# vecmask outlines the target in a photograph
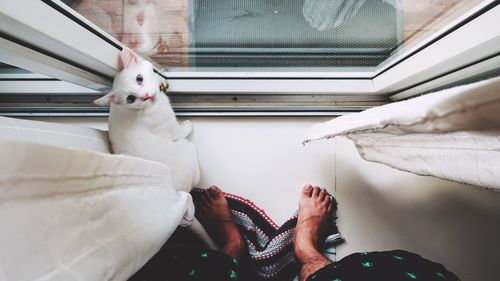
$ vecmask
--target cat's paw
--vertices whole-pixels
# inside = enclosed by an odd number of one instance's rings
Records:
[[[186,135],[187,136],[191,133],[193,129],[193,125],[192,124],[189,120],[186,120],[181,123],[181,127],[183,128],[184,132]]]
[[[187,120],[182,122],[181,122],[175,129],[172,140],[176,140],[183,139],[189,136],[192,131],[193,127],[191,122]]]

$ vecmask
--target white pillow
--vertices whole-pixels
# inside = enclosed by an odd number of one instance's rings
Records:
[[[438,134],[425,134],[421,133],[400,135],[381,133],[364,133],[347,135],[355,144],[363,159],[374,162],[381,163],[400,170],[411,172],[418,175],[433,176],[452,181],[469,184],[486,188],[500,190],[500,131],[476,132],[463,131]]]
[[[183,219],[192,220],[192,202],[189,194],[172,189],[169,168],[159,163],[130,157],[75,150],[41,144],[4,141],[0,141],[0,280],[121,280],[126,280],[150,259],[157,252]]]
[[[404,101],[373,108],[360,113],[346,115],[327,122],[314,125],[306,136],[304,142],[318,139],[345,136],[353,140],[361,156],[366,160],[385,164],[394,168],[420,175],[429,175],[453,181],[500,190],[500,77],[472,84],[453,88]]]
[[[59,124],[4,117],[0,117],[0,140],[12,140],[28,142],[42,143],[56,145],[64,147],[111,153],[107,132],[80,126],[71,126]]]
[[[429,94],[408,100],[375,107],[359,113],[345,115],[324,123],[314,125],[306,135],[305,142],[313,140],[354,133],[371,132],[380,132],[396,134],[415,133],[453,132],[460,131],[479,131],[500,129],[500,77],[466,85],[460,86]]]

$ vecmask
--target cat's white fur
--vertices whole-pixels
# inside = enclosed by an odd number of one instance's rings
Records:
[[[174,188],[179,191],[189,192],[192,188],[198,185],[200,175],[196,149],[195,145],[185,138],[192,132],[192,124],[188,121],[179,124],[167,96],[159,90],[160,80],[158,75],[154,73],[152,64],[141,58],[129,49],[125,48],[120,55],[124,69],[117,74],[114,81],[112,91],[103,97],[94,101],[95,104],[102,106],[110,105],[109,126],[109,136],[113,153],[139,157],[164,163],[170,168]],[[212,248],[216,247],[197,220],[194,220],[192,227],[195,233],[199,235]],[[142,82],[138,83],[138,75],[142,76]]]
[[[160,81],[154,72],[151,63],[138,57],[128,49],[124,49],[122,56],[123,63],[125,67],[115,78],[112,91],[105,96],[95,101],[96,104],[103,106],[110,104],[109,129],[109,135],[112,149],[114,154],[124,154],[161,162],[170,167],[175,189],[188,192],[199,183],[199,172],[196,148],[194,144],[185,139],[192,132],[192,124],[188,121],[179,124],[171,107],[167,96],[159,90]],[[136,82],[137,75],[141,75],[143,79],[142,86]],[[132,104],[127,103],[127,96],[134,96],[135,100]]]

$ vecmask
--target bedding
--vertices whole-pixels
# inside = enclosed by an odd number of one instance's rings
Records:
[[[193,219],[192,199],[188,193],[175,191],[172,187],[169,169],[162,164],[131,157],[112,155],[97,152],[30,142],[13,141],[0,139],[0,221],[2,225],[0,233],[0,280],[126,280],[151,258],[171,235],[178,225],[188,225]]]
[[[66,147],[106,153],[110,153],[110,146],[107,132],[90,128],[79,126],[71,126],[60,124],[27,120],[4,117],[0,116],[0,140],[8,140],[41,143]]]
[[[397,135],[382,133],[351,134],[347,137],[355,143],[361,156],[366,160],[385,164],[394,168],[425,176],[434,176],[453,181],[496,190],[500,189],[500,131],[476,132],[465,131],[440,134],[419,134]]]
[[[500,77],[460,86],[429,94],[408,100],[377,107],[358,113],[341,116],[330,121],[314,125],[307,134],[304,143],[314,140],[345,136],[353,140],[361,156],[366,160],[382,163],[401,170],[421,175],[429,175],[453,181],[494,189],[500,189]]]

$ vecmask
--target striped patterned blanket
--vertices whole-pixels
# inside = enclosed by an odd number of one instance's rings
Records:
[[[246,241],[249,254],[249,263],[253,268],[256,274],[263,280],[283,280],[288,279],[298,273],[298,266],[295,259],[293,251],[293,241],[298,212],[296,211],[291,218],[279,227],[264,211],[249,200],[233,194],[225,193],[226,198],[232,211],[235,220]],[[332,247],[336,243],[340,242],[342,238],[339,233],[334,219],[328,229],[328,236],[325,242],[324,248]]]

